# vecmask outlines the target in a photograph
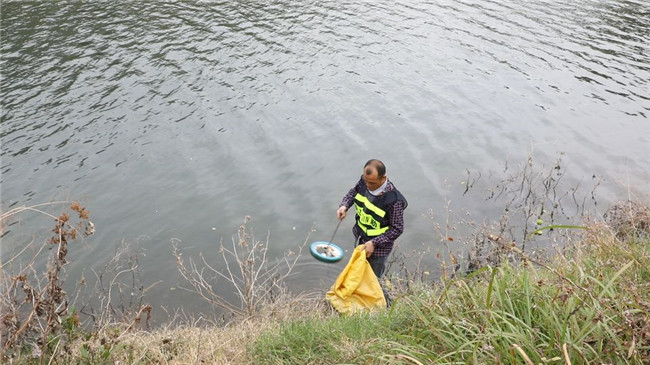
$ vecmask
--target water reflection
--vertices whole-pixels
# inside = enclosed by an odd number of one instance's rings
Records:
[[[650,128],[648,123],[649,39],[649,5],[639,1],[536,1],[437,1],[417,2],[289,2],[285,1],[209,2],[111,2],[3,3],[0,88],[2,137],[2,207],[9,207],[71,197],[85,199],[99,228],[92,249],[77,254],[79,266],[97,266],[117,242],[146,235],[152,239],[143,242],[145,277],[176,277],[168,243],[174,237],[201,251],[212,250],[221,239],[228,240],[244,215],[251,215],[258,230],[270,232],[278,254],[301,243],[311,226],[325,236],[334,224],[334,210],[366,159],[377,156],[387,163],[390,175],[411,202],[402,246],[406,249],[424,244],[439,248],[441,244],[424,213],[442,208],[447,200],[459,201],[466,170],[499,170],[504,161],[522,162],[533,150],[540,161],[553,162],[558,152],[564,152],[574,182],[598,174],[611,184],[603,188],[606,197],[615,197],[624,181],[638,191],[648,191]],[[484,200],[465,200],[460,204],[489,215]],[[162,287],[151,294],[163,297],[169,293]],[[307,272],[298,282],[313,283]],[[7,234],[2,247],[15,244]]]

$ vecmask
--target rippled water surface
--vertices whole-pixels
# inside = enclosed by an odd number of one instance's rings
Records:
[[[138,244],[145,254],[140,265],[147,285],[162,280],[148,294],[173,308],[190,300],[168,290],[179,283],[169,243],[177,238],[190,255],[201,251],[215,255],[220,239],[229,241],[246,214],[261,239],[269,234],[274,256],[303,243],[311,227],[316,229],[310,239],[328,240],[336,224],[334,213],[343,195],[357,180],[363,163],[374,156],[386,161],[389,177],[410,201],[400,249],[438,244],[428,212],[444,217],[445,202],[461,200],[466,171],[498,171],[506,161],[519,164],[532,154],[536,160],[551,164],[561,153],[569,181],[589,182],[593,175],[602,176],[602,199],[618,199],[628,191],[650,193],[650,5],[644,1],[540,1],[288,1],[182,2],[3,2],[1,14],[2,210],[56,200],[79,199],[90,211],[98,232],[82,248],[70,251],[72,273],[102,265],[121,241]],[[3,235],[3,256],[47,231],[52,222],[24,215]],[[295,278],[301,287],[328,286],[341,267],[302,258]],[[346,220],[334,241],[349,242],[352,220]],[[464,199],[463,206],[480,211],[485,201]]]

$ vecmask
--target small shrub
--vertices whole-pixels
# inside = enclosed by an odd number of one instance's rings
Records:
[[[44,272],[40,273],[35,263],[40,249],[27,265],[16,273],[7,271],[11,259],[2,264],[2,290],[1,309],[2,327],[0,339],[0,359],[6,360],[14,357],[27,356],[40,358],[42,363],[46,358],[54,355],[57,349],[65,347],[70,338],[75,336],[76,328],[79,324],[77,313],[70,310],[67,294],[63,289],[64,277],[64,268],[67,262],[66,257],[70,243],[79,237],[94,234],[94,225],[89,219],[89,212],[77,203],[72,203],[69,208],[79,216],[76,223],[68,212],[63,212],[57,217],[43,211],[37,206],[15,208],[1,215],[3,227],[9,218],[25,211],[34,211],[47,215],[55,220],[53,235],[44,245],[51,247],[51,253]]]

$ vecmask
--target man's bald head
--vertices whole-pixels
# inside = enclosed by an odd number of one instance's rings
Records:
[[[386,168],[383,162],[379,160],[375,159],[370,159],[372,160],[367,161],[365,165],[364,166],[364,175],[369,176],[376,172],[378,178],[382,178],[385,176],[386,172]]]
[[[368,189],[372,191],[377,189],[383,185],[387,178],[385,165],[379,160],[371,159],[364,165],[363,174],[363,178]]]

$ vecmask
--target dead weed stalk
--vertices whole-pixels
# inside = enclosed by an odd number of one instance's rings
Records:
[[[36,262],[38,254],[43,251],[44,246],[33,256],[29,262],[15,273],[10,270],[9,264],[27,248],[6,262],[2,263],[1,274],[2,295],[0,301],[1,328],[0,333],[0,359],[6,360],[24,353],[30,353],[33,358],[40,358],[41,365],[68,338],[72,329],[80,324],[76,312],[70,312],[67,294],[63,289],[65,267],[69,244],[79,237],[94,234],[94,225],[89,218],[89,212],[76,201],[68,208],[79,216],[75,222],[68,212],[62,212],[58,217],[43,211],[40,207],[48,204],[15,208],[0,215],[3,232],[9,219],[25,211],[34,211],[55,219],[55,224],[52,237],[43,245],[51,247],[51,253],[44,272],[39,272]]]
[[[195,293],[213,305],[238,317],[252,317],[265,305],[273,302],[286,292],[286,279],[291,275],[292,271],[309,239],[309,234],[296,253],[290,251],[282,258],[271,263],[267,255],[269,248],[269,236],[263,242],[256,239],[252,230],[246,227],[251,218],[247,216],[239,227],[236,238],[232,238],[232,248],[225,247],[222,240],[219,250],[223,268],[217,268],[210,264],[200,252],[198,260],[194,258],[184,259],[178,240],[172,242],[173,254],[176,260],[178,270],[190,287],[182,289]],[[225,287],[231,287],[240,303],[235,303],[222,294]]]
[[[497,177],[496,183],[490,181],[492,174],[487,175],[488,185],[484,188],[478,187],[483,174],[467,172],[464,195],[468,194],[471,190],[477,190],[481,193],[486,204],[491,203],[501,210],[496,220],[485,219],[481,222],[474,221],[471,214],[465,210],[455,215],[448,206],[445,226],[436,225],[436,231],[448,250],[452,263],[456,264],[458,257],[467,257],[463,265],[454,265],[453,276],[459,270],[464,268],[464,272],[473,272],[486,265],[497,266],[505,259],[513,263],[521,260],[521,256],[515,253],[513,247],[530,257],[541,257],[540,248],[547,249],[558,243],[572,242],[583,233],[570,229],[564,229],[577,222],[581,224],[590,222],[593,207],[597,206],[595,192],[602,180],[594,174],[590,188],[582,189],[579,181],[575,186],[564,183],[566,172],[561,156],[549,167],[537,166],[531,155],[526,162],[510,173],[507,162],[504,168],[502,177]],[[463,243],[465,247],[465,255],[460,249],[455,251],[455,256],[448,244],[453,241]],[[457,227],[471,230],[464,234]]]

